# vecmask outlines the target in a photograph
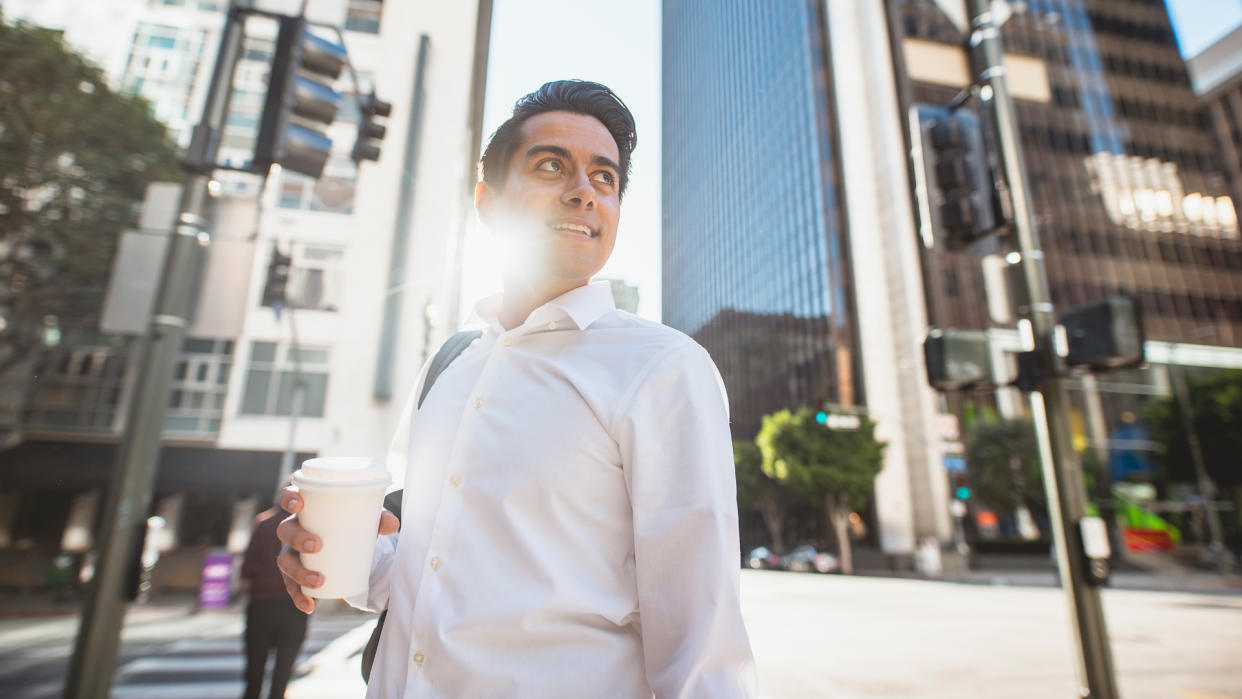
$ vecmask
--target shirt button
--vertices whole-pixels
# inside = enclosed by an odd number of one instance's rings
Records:
[[[425,654],[420,650],[413,655],[412,660],[415,665],[420,666],[425,662],[426,658]]]
[[[513,338],[507,336],[502,339],[502,344],[507,347],[511,346],[513,343]]]
[[[437,557],[433,557],[430,561],[430,566],[433,571],[438,570],[441,566],[441,560]]]
[[[457,488],[461,484],[463,479],[461,475],[455,474],[450,477],[450,481],[453,486]]]
[[[554,321],[550,322],[549,322],[547,326],[549,330],[555,330],[557,327],[557,323]]]
[[[480,397],[476,397],[473,402],[473,406],[475,409],[479,409],[484,405],[484,400]]]

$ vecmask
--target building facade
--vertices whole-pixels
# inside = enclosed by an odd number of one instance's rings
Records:
[[[275,168],[266,181],[251,175],[221,171],[211,189],[212,240],[195,318],[174,370],[153,511],[166,518],[165,550],[244,545],[253,515],[272,500],[283,454],[382,456],[422,362],[451,330],[457,314],[462,231],[468,216],[479,139],[492,3],[382,2],[378,0],[311,0],[306,16],[341,28],[358,84],[346,73],[336,86],[347,98],[330,131],[334,152],[318,181]],[[123,236],[99,336],[92,343],[49,346],[32,367],[0,458],[0,549],[55,553],[74,523],[95,522],[138,367],[134,356],[145,313],[127,308],[116,281],[135,269],[153,269],[174,216],[175,190],[150,192],[138,229]],[[227,8],[225,0],[129,0],[113,3],[6,0],[3,16],[61,29],[67,42],[104,68],[114,88],[143,95],[183,146],[201,113]],[[252,17],[237,70],[220,152],[221,163],[241,166],[249,160],[266,89],[276,23]],[[379,161],[356,164],[349,159],[359,118],[355,99],[372,90],[394,105]],[[288,291],[293,310],[277,314],[260,304],[268,263],[275,249],[293,256]],[[306,386],[296,430],[291,428],[294,384]],[[271,0],[255,7],[295,14],[302,3]],[[90,548],[75,534],[73,552]]]
[[[1223,166],[1230,178],[1232,195],[1235,202],[1242,201],[1242,28],[1237,28],[1186,61],[1193,88],[1207,110]]]
[[[688,1],[664,3],[663,164],[663,321],[693,336],[712,353],[729,387],[734,437],[754,437],[763,415],[787,406],[789,397],[801,404],[839,403],[850,407],[862,400],[856,375],[854,323],[839,197],[825,37],[821,3],[731,3],[717,11],[713,3]],[[791,339],[788,352],[755,355],[749,348],[774,334]]]
[[[876,420],[880,437],[890,443],[872,504],[880,549],[901,559],[927,536],[946,542],[950,529],[946,465],[962,450],[955,418],[967,402],[983,401],[1014,417],[1025,413],[1023,397],[1010,388],[985,397],[939,396],[928,389],[920,345],[930,327],[986,329],[1004,372],[1022,346],[1006,287],[1003,243],[992,246],[997,255],[947,252],[919,228],[910,124],[918,105],[945,105],[971,83],[964,3],[947,0],[832,0],[711,13],[689,1],[665,1],[664,319],[701,340],[721,366],[735,408],[756,401],[760,411],[840,402],[841,381],[831,384],[837,393],[811,393],[794,357],[808,357],[811,375],[839,376],[838,365],[825,360],[849,351],[855,360],[853,398]],[[1193,92],[1162,2],[1158,0],[1050,0],[1028,3],[1003,26],[1007,75],[1018,102],[1019,125],[1054,303],[1059,312],[1112,293],[1137,297],[1145,322],[1147,367],[1071,381],[1077,445],[1107,458],[1119,450],[1150,450],[1142,439],[1120,439],[1126,413],[1136,413],[1151,396],[1169,396],[1172,365],[1193,373],[1242,366],[1242,244],[1225,162]],[[752,309],[765,314],[756,292],[814,266],[844,308],[830,319],[848,318],[846,334],[790,327],[809,348],[822,341],[828,352],[797,352],[795,339],[772,329],[748,336],[736,319]],[[825,86],[827,107],[808,111],[776,86],[796,82]],[[770,223],[819,200],[829,202],[830,217],[798,219],[785,239]],[[757,71],[765,40],[781,46],[770,55],[798,54],[773,70]],[[806,32],[816,22],[824,48],[806,52]],[[729,307],[735,320],[711,325],[703,315]],[[777,172],[757,174],[752,153]],[[808,140],[787,154],[790,132]],[[807,114],[812,126],[787,126]],[[774,387],[766,398],[755,377]],[[736,436],[754,435],[747,421]],[[753,177],[739,188],[728,180]],[[752,70],[765,80],[746,82]],[[774,110],[755,119],[748,111]]]

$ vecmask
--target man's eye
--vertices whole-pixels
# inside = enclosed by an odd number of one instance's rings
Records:
[[[536,169],[549,172],[560,172],[562,168],[561,164],[555,160],[544,160],[537,164]]]
[[[611,186],[615,184],[616,178],[611,172],[601,171],[592,176],[596,181]]]

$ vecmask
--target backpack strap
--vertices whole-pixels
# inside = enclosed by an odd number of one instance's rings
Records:
[[[417,402],[417,408],[421,406],[438,377],[472,342],[481,336],[482,330],[467,330],[456,333],[446,340],[432,359]],[[363,651],[361,669],[364,681],[369,681],[369,676],[378,648],[379,639],[383,629],[387,610],[383,610]],[[394,513],[400,520],[403,490],[396,490],[385,496],[384,507]]]
[[[451,362],[457,358],[472,342],[481,336],[482,330],[475,329],[457,332],[445,341],[432,360],[417,403],[417,408],[421,406],[434,383]]]

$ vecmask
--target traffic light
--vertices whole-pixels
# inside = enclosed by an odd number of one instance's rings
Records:
[[[950,250],[961,250],[987,236],[999,226],[995,208],[995,189],[989,166],[979,117],[969,110],[921,105],[916,108],[918,129],[913,129],[916,184],[923,236],[926,243],[940,245]]]
[[[1068,348],[1066,363],[1072,366],[1087,366],[1096,370],[1105,370],[1139,365],[1144,361],[1144,332],[1138,305],[1133,299],[1123,296],[1111,296],[1079,306],[1065,313],[1060,320],[1065,329]]]
[[[389,102],[379,100],[373,92],[362,98],[360,109],[360,119],[357,138],[352,151],[352,158],[356,163],[364,160],[377,161],[380,154],[380,147],[379,143],[386,135],[386,125],[375,120],[379,117],[387,118],[390,114],[392,106]]]
[[[958,390],[990,385],[994,381],[991,351],[986,333],[982,331],[947,329],[934,329],[928,335],[924,344],[924,354],[929,383],[939,391]]]
[[[283,254],[277,249],[273,248],[272,255],[267,270],[267,274],[262,297],[261,306],[283,307],[286,303],[286,289],[291,266],[291,256]]]
[[[972,491],[970,487],[968,477],[962,473],[954,474],[953,482],[954,488],[954,497],[959,500],[964,501],[969,500],[972,495]]]
[[[282,17],[269,79],[269,86],[261,119],[251,170],[265,175],[272,164],[280,164],[283,168],[315,178],[321,175],[331,152],[332,142],[323,130],[332,123],[343,98],[332,86],[348,60],[345,47],[309,32],[304,17]]]

